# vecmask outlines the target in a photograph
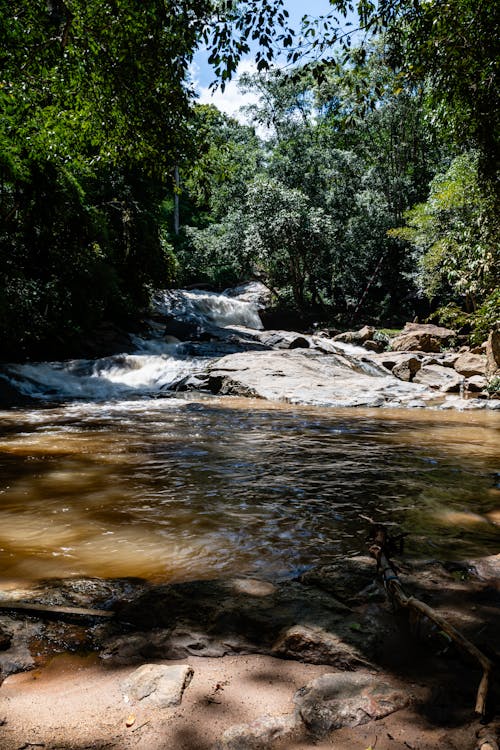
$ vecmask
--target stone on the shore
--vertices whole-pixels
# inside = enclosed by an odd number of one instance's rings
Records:
[[[300,581],[307,586],[312,586],[326,591],[341,601],[349,603],[356,599],[361,591],[373,584],[376,576],[376,569],[373,559],[367,556],[357,555],[305,571],[300,577]]]
[[[458,392],[464,380],[462,376],[453,369],[439,365],[428,365],[423,367],[415,374],[413,382],[444,392]]]
[[[384,679],[362,674],[335,674],[329,673],[319,677],[297,692],[294,699],[297,715],[305,724],[309,732],[317,739],[324,737],[333,730],[345,727],[353,727],[382,718],[406,706],[409,702],[409,697],[399,689],[387,683]]]
[[[462,375],[468,378],[472,376],[479,375],[483,376],[486,374],[487,364],[487,359],[484,355],[468,353],[462,353],[456,360],[454,364],[454,369]]]
[[[319,627],[296,625],[289,628],[281,634],[273,646],[271,653],[277,657],[302,660],[312,664],[326,664],[345,670],[350,670],[364,661],[354,648],[335,634]]]
[[[347,331],[334,336],[334,341],[339,341],[345,343],[360,345],[369,340],[372,340],[376,329],[372,326],[364,326],[363,328],[357,331]]]
[[[300,724],[300,720],[293,713],[280,716],[262,716],[250,723],[237,725],[231,727],[225,731],[221,739],[215,744],[215,750],[265,750],[278,740],[283,740],[293,734],[296,729]]]
[[[443,346],[446,346],[455,335],[455,332],[449,329],[429,324],[406,323],[403,332],[391,340],[391,348],[395,351],[409,351],[440,352]]]
[[[10,648],[0,653],[0,672],[3,677],[20,672],[27,671],[34,669],[35,663],[27,644],[15,636],[11,643]]]
[[[480,375],[475,375],[468,378],[466,385],[468,391],[475,392],[480,392],[486,389],[487,385],[487,381],[485,377]]]
[[[415,375],[421,368],[422,364],[419,358],[412,356],[408,356],[392,368],[392,373],[399,379],[407,382],[412,381]]]
[[[195,670],[189,665],[178,665],[168,666],[153,664],[144,664],[128,676],[122,683],[122,688],[125,698],[133,702],[137,702],[147,699],[148,705],[158,708],[165,708],[180,705],[185,690],[190,683]]]

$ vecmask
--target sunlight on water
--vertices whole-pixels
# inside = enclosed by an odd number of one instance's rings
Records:
[[[500,415],[492,413],[328,410],[235,399],[175,399],[76,404],[0,412],[0,559],[3,581],[74,575],[111,576],[140,576],[157,580],[183,580],[229,574],[288,575],[341,554],[364,551],[365,524],[359,519],[359,513],[397,522],[411,534],[408,553],[422,557],[457,558],[499,552],[500,482],[497,463]]]

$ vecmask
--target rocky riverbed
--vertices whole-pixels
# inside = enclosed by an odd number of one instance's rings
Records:
[[[427,621],[410,624],[404,615],[392,612],[382,588],[375,581],[373,560],[359,555],[311,570],[294,580],[277,581],[242,578],[156,586],[137,579],[56,579],[32,589],[2,589],[2,602],[31,601],[41,605],[103,608],[115,612],[112,618],[65,616],[48,612],[44,617],[9,611],[0,616],[2,686],[0,690],[0,743],[4,750],[35,746],[51,748],[111,748],[247,750],[258,748],[361,747],[430,749],[440,746],[457,750],[480,747],[475,734],[482,728],[473,718],[474,698],[481,672]],[[500,653],[500,612],[499,605],[500,555],[466,563],[402,562],[400,575],[408,591],[429,603],[490,656]],[[497,687],[493,683],[488,727],[492,731]]]

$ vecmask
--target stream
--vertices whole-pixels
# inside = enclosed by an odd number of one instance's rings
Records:
[[[133,576],[155,581],[179,581],[237,575],[284,579],[342,555],[364,552],[366,527],[359,514],[396,522],[409,533],[408,554],[425,559],[465,559],[499,552],[500,482],[498,459],[499,413],[424,410],[324,408],[172,390],[172,384],[197,372],[220,355],[216,346],[166,341],[157,320],[149,338],[134,338],[134,351],[97,360],[10,365],[2,376],[33,402],[0,412],[0,583],[5,587],[52,577],[83,576],[115,577]],[[208,325],[259,328],[257,308],[238,299],[195,292],[173,300],[165,295],[156,302],[159,314],[182,304],[182,318],[201,319]]]

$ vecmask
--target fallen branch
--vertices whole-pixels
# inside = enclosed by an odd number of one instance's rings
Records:
[[[89,617],[101,617],[110,618],[114,616],[114,612],[108,610],[61,606],[49,605],[34,603],[14,601],[6,601],[0,601],[0,609],[12,611],[24,611],[30,613],[44,615],[65,615]]]
[[[478,661],[483,671],[476,698],[475,712],[483,718],[486,712],[486,703],[490,677],[493,667],[493,662],[459,631],[437,612],[429,606],[415,597],[407,595],[398,576],[396,569],[390,558],[391,541],[384,526],[377,524],[373,524],[371,542],[369,553],[377,561],[377,569],[382,578],[387,593],[394,605],[411,610],[423,615],[433,622],[456,644]]]

